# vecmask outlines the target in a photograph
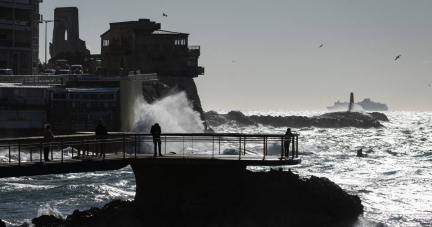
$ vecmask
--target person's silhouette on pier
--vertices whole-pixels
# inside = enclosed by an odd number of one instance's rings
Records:
[[[289,148],[291,140],[291,139],[293,135],[291,132],[291,128],[288,128],[285,134],[284,140],[284,144],[285,156],[288,160],[289,157]]]
[[[161,132],[161,128],[158,123],[154,123],[156,124],[152,125],[150,132],[151,133],[153,137],[154,149],[154,157],[158,156],[157,155],[157,147],[158,145],[159,152],[159,156],[164,156],[161,153],[161,141],[160,136]]]
[[[95,127],[95,132],[96,136],[100,143],[100,148],[101,154],[100,152],[100,157],[105,156],[105,146],[103,139],[104,141],[106,134],[107,136],[107,130],[105,126],[103,125],[103,121],[101,120],[100,119],[96,128]],[[96,157],[98,154],[99,153],[96,153]]]
[[[48,123],[46,126],[45,124],[44,138],[45,142],[44,151],[44,160],[46,161],[50,161],[49,158],[50,145],[50,141],[54,139],[55,138],[51,130],[51,127]]]

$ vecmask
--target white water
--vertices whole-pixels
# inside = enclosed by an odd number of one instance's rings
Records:
[[[135,115],[135,119],[133,131],[138,132],[150,132],[150,128],[154,124],[158,122],[162,129],[162,133],[184,133],[203,132],[204,126],[199,114],[193,110],[192,105],[187,98],[185,92],[179,92],[179,93],[171,95],[163,99],[150,104],[146,103],[141,96],[136,100],[134,109]]]
[[[364,217],[359,219],[357,226],[369,226],[369,220],[382,222],[389,226],[431,226],[432,218],[432,112],[385,112],[391,122],[383,122],[385,128],[371,129],[343,128],[339,129],[305,128],[293,128],[294,131],[300,133],[299,144],[299,154],[303,161],[301,165],[289,168],[303,177],[315,176],[326,177],[340,186],[349,193],[359,195],[365,208]],[[25,177],[0,179],[0,218],[14,225],[18,225],[37,216],[42,212],[48,212],[65,217],[76,209],[85,210],[94,207],[101,207],[113,199],[118,198],[125,200],[134,198],[135,188],[135,180],[131,169],[128,167],[117,171]],[[135,111],[141,118],[135,130],[148,132],[152,123],[159,122],[164,132],[192,132],[202,127],[199,116],[191,110],[190,104],[186,100],[184,94],[179,94],[174,97],[150,105],[143,103]],[[264,126],[240,127],[223,125],[213,129],[217,132],[270,133],[284,133],[287,128]],[[243,112],[247,115],[313,116],[325,113],[324,111],[293,111],[258,110]],[[246,147],[251,155],[254,151],[258,155],[262,149],[259,145]],[[369,158],[356,158],[356,150],[362,148]],[[221,150],[233,151],[238,145],[228,145]],[[280,151],[279,144],[272,144],[268,150]],[[7,152],[1,152],[0,160],[7,160]],[[254,171],[268,171],[269,168],[250,168]],[[186,124],[196,124],[191,128]],[[177,106],[173,110],[172,105]]]

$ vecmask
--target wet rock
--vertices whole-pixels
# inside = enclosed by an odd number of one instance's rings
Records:
[[[65,221],[63,220],[51,215],[42,215],[42,216],[32,219],[32,223],[33,223],[35,227],[50,227],[61,226],[61,224]]]
[[[258,126],[258,124],[250,119],[250,118],[245,116],[242,112],[238,111],[230,111],[226,116],[227,119],[230,120],[236,121],[238,123],[242,126]]]
[[[6,224],[2,221],[4,220],[0,219],[0,227],[6,227]]]
[[[379,121],[388,121],[387,116],[382,113],[374,112],[375,113],[366,114],[354,112],[333,112],[314,117],[294,116],[261,116],[253,115],[248,117],[238,111],[232,111],[227,114],[219,114],[214,111],[209,111],[204,113],[208,121],[209,125],[215,127],[228,123],[231,120],[245,126],[260,124],[266,125],[270,125],[274,127],[291,127],[295,128],[308,127],[333,128],[351,127],[366,128],[379,128],[384,126]]]
[[[207,121],[208,124],[214,127],[217,127],[228,122],[228,120],[224,117],[220,115],[215,111],[207,111],[209,112],[205,112],[205,117]]]

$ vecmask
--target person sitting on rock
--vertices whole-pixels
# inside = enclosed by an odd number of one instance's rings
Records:
[[[289,148],[291,140],[291,139],[293,135],[291,132],[291,128],[288,128],[285,134],[284,140],[284,144],[285,156],[288,160],[289,157]]]

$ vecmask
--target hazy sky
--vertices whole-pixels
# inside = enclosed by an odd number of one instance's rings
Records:
[[[268,109],[281,110],[324,110],[338,100],[349,101],[349,93],[354,91],[356,102],[367,98],[387,104],[390,110],[432,111],[432,58],[432,0],[365,0],[361,1],[335,0],[317,1],[261,0],[147,0],[46,0],[41,5],[41,12],[46,20],[54,18],[54,8],[74,6],[79,7],[80,25],[80,38],[85,40],[92,54],[100,54],[100,35],[109,29],[109,23],[136,20],[146,18],[161,24],[163,30],[189,33],[189,45],[201,45],[201,55],[198,64],[205,67],[206,74],[195,79],[204,110],[247,110]],[[45,28],[43,24],[40,31],[40,59],[44,60],[44,36]],[[52,40],[53,23],[48,23],[48,41]],[[169,17],[162,17],[162,13],[166,13]],[[396,61],[396,55],[403,55]]]

